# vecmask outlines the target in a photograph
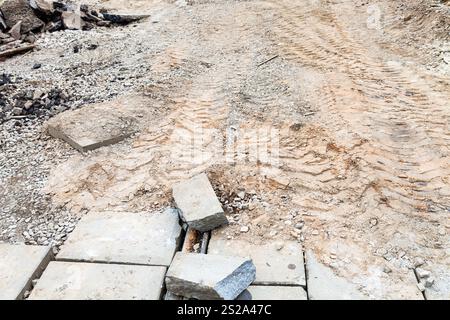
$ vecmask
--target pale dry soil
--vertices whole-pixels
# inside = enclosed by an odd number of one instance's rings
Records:
[[[111,210],[142,211],[171,204],[171,185],[205,170],[228,211],[230,225],[215,232],[218,236],[230,239],[245,239],[257,244],[294,238],[316,253],[320,260],[372,298],[395,298],[422,299],[413,271],[417,258],[423,259],[436,281],[438,296],[449,298],[450,131],[449,127],[450,75],[448,67],[448,9],[442,5],[425,14],[420,10],[437,1],[346,1],[342,0],[192,1],[130,1],[112,0],[91,2],[121,11],[147,13],[152,16],[135,26],[106,31],[111,33],[106,40],[104,31],[85,32],[86,37],[109,42],[98,48],[89,63],[101,65],[109,59],[119,58],[126,65],[135,60],[143,68],[140,85],[129,89],[145,97],[150,113],[140,119],[140,132],[121,143],[84,154],[72,154],[51,169],[44,191],[52,196],[52,203],[74,213],[89,210]],[[45,54],[45,49],[5,63],[25,64],[31,56]],[[115,56],[110,52],[115,45],[123,49]]]

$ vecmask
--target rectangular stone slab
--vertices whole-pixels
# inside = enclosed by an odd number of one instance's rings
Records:
[[[357,286],[346,279],[336,276],[330,267],[328,267],[319,262],[313,252],[308,250],[306,253],[306,263],[308,278],[308,294],[310,300],[365,300],[369,298],[358,290]]]
[[[301,245],[294,241],[285,241],[283,246],[279,251],[273,242],[262,245],[255,245],[243,240],[227,240],[221,239],[218,235],[214,235],[210,241],[208,249],[208,254],[238,255],[251,257],[256,267],[257,273],[253,285],[291,285],[306,286],[303,255]]]
[[[254,280],[256,271],[251,259],[233,256],[210,255],[178,252],[175,256],[166,276],[166,284],[167,290],[177,295],[190,298],[194,298],[202,300],[233,300],[249,286]]]
[[[177,209],[168,209],[161,213],[101,212],[91,212],[81,219],[62,247],[56,259],[62,261],[76,261],[99,262],[145,265],[156,265],[169,266],[178,246],[181,231]]]
[[[160,300],[166,267],[154,266],[139,266],[89,263],[57,262],[51,262],[39,280],[31,293],[29,299],[34,300]]]
[[[43,270],[52,258],[53,257],[51,247],[23,245],[16,245],[0,243],[0,300],[9,300],[22,299],[25,292],[30,289],[32,280],[40,276]]]
[[[88,105],[76,110],[72,110],[61,113],[51,119],[47,123],[47,132],[53,137],[64,140],[74,148],[81,152],[92,150],[119,142],[128,137],[136,131],[138,121],[133,115],[133,113],[127,111],[123,104],[127,103],[125,99],[117,99],[117,100]],[[130,99],[131,103],[143,103],[139,100],[134,100]]]
[[[215,193],[205,173],[202,173],[187,180],[174,185],[173,190],[173,196],[177,206],[180,210],[182,218],[191,228],[203,232],[211,230],[228,222],[221,205],[217,198]]]
[[[307,300],[307,293],[302,287],[298,286],[258,286],[252,285],[239,296],[236,300]]]

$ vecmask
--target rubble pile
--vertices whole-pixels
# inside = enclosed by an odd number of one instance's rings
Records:
[[[39,117],[52,116],[68,109],[70,109],[70,103],[72,99],[67,92],[58,88],[54,88],[47,90],[36,89],[32,90],[24,89],[14,94],[15,81],[19,80],[10,75],[6,74],[0,74],[0,123],[12,118],[18,119],[28,117]]]
[[[63,2],[59,1],[45,0],[6,0],[0,3],[0,59],[4,59],[10,56],[30,50],[34,48],[34,44],[37,38],[36,35],[42,32],[51,32],[68,29],[75,30],[89,30],[97,26],[105,27],[115,24],[122,25],[137,21],[148,16],[145,15],[131,15],[111,14],[102,9],[98,10],[93,9],[86,5],[73,4],[67,1]]]

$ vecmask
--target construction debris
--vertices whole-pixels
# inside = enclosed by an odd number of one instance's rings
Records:
[[[65,29],[80,30],[87,30],[91,29],[95,26],[109,26],[112,24],[122,25],[137,21],[148,17],[148,15],[136,15],[108,14],[105,10],[97,11],[90,8],[86,5],[79,6],[69,3],[59,1],[43,0],[10,0],[0,5],[0,31],[5,32],[11,36],[0,33],[0,51],[1,57],[8,57],[27,50],[10,50],[20,48],[24,42],[34,43],[35,39],[34,35],[41,32],[47,31],[52,32]]]
[[[173,196],[177,205],[180,210],[181,218],[192,228],[202,232],[209,231],[228,222],[221,205],[205,173],[202,173],[186,181],[180,182],[173,187]]]
[[[169,291],[177,295],[192,298],[206,300],[232,300],[239,296],[254,281],[256,273],[256,269],[251,259],[247,258],[205,254],[186,253],[178,252],[175,257],[166,275],[166,286]]]
[[[3,3],[0,8],[3,13],[5,19],[5,23],[7,27],[11,28],[17,24],[18,22],[22,22],[21,29],[22,34],[38,31],[43,27],[45,23],[39,18],[38,18],[33,10],[30,6],[27,0],[8,0]]]

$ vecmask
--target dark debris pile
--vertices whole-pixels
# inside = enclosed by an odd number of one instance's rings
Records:
[[[77,30],[89,30],[95,27],[108,27],[112,25],[124,25],[148,17],[145,15],[133,15],[111,14],[102,9],[97,10],[93,9],[86,5],[81,5],[73,4],[68,1],[36,0],[4,0],[4,2],[0,1],[0,59],[5,59],[8,57],[33,49],[38,34],[44,32],[51,32],[68,29]]]

